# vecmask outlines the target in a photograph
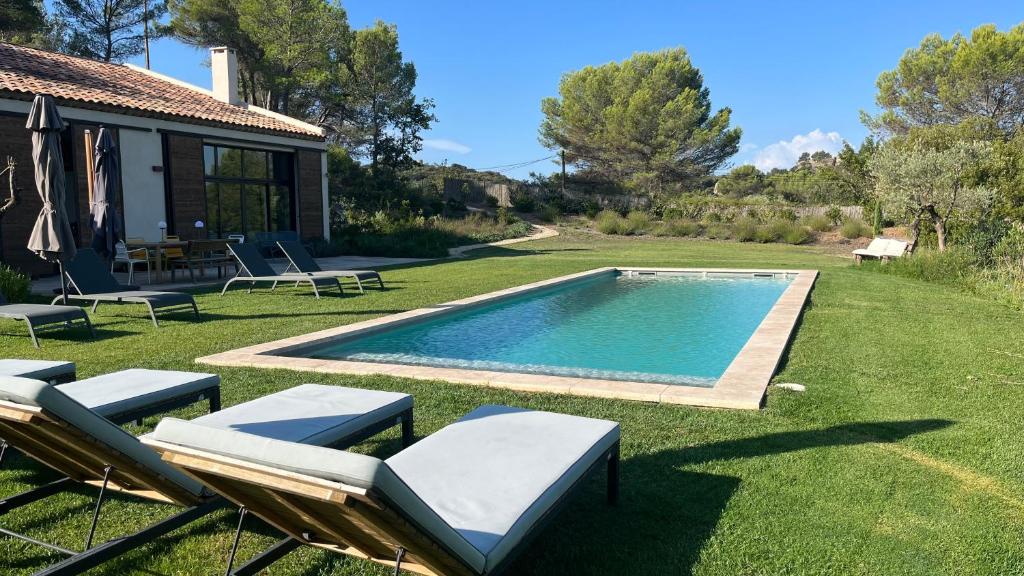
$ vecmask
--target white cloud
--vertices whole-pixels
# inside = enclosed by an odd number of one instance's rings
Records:
[[[451,152],[459,154],[469,154],[472,150],[470,147],[456,141],[447,139],[423,139],[422,143],[425,148],[442,151]]]
[[[838,132],[823,132],[818,128],[806,134],[798,134],[788,141],[782,141],[766,146],[755,155],[753,163],[757,168],[763,171],[768,171],[774,168],[790,168],[795,164],[801,154],[805,152],[811,153],[822,150],[835,154],[842,148],[843,140]]]
[[[741,143],[738,149],[739,153],[743,153],[755,150],[759,147],[756,143]]]

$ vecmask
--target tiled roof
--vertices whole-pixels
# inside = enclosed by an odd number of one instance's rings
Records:
[[[275,133],[306,138],[323,139],[318,131],[265,114],[217,100],[208,93],[166,80],[128,66],[103,62],[9,44],[0,43],[0,96],[27,100],[37,93],[49,93],[61,104],[72,107],[94,109],[138,116],[152,117],[189,123],[219,126],[255,132]]]

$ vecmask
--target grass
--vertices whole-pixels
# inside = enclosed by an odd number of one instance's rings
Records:
[[[416,434],[421,438],[482,403],[500,403],[617,420],[623,425],[622,498],[617,509],[604,505],[602,478],[594,478],[513,566],[512,574],[907,574],[1024,574],[1024,567],[1024,359],[1020,340],[1021,313],[949,287],[862,269],[812,248],[770,244],[618,237],[570,233],[561,237],[472,253],[476,257],[385,271],[390,290],[316,301],[303,290],[198,295],[204,323],[169,320],[154,330],[139,307],[105,307],[94,317],[101,338],[89,342],[79,332],[44,336],[42,351],[33,350],[20,324],[0,323],[0,346],[4,356],[74,360],[82,377],[133,366],[214,371],[222,375],[225,406],[308,381],[410,392],[416,399]],[[778,380],[807,385],[805,394],[772,389],[761,412],[725,411],[486,389],[435,382],[196,366],[198,356],[605,265],[817,268],[822,272]],[[93,574],[220,574],[223,568],[237,516],[225,510],[102,567]],[[77,548],[87,525],[91,491],[82,491],[0,517],[0,525]],[[274,575],[385,575],[391,572],[362,561],[307,549],[291,554],[273,568]],[[98,537],[104,540],[162,517],[172,509],[115,497],[105,509]],[[0,538],[0,573],[27,574],[56,558],[41,549]],[[8,494],[53,478],[45,469],[18,458],[0,470],[0,494]],[[356,449],[385,457],[400,449],[395,430]],[[273,541],[273,531],[262,529],[242,540],[242,559]],[[199,408],[176,413],[193,418]]]

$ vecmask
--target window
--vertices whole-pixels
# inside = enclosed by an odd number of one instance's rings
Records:
[[[250,149],[219,145],[207,144],[204,148],[207,212],[206,231],[210,238],[223,238],[230,234],[252,235],[257,232],[295,230],[293,157],[291,153]]]

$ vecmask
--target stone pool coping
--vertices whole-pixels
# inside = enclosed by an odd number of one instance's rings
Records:
[[[757,410],[761,407],[765,392],[784,354],[818,274],[817,270],[691,268],[603,267],[440,304],[198,358],[197,362],[210,365],[276,368],[323,373],[363,375],[378,374],[425,380],[439,380],[531,392],[547,392],[709,407]],[[731,275],[768,274],[794,276],[789,285],[714,386],[710,388],[689,386],[534,374],[294,357],[281,355],[299,348],[313,346],[343,337],[352,337],[425,319],[455,310],[466,309],[571,281],[613,272],[646,274]]]

